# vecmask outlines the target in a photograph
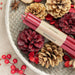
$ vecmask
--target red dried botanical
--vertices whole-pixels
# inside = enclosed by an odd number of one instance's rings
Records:
[[[50,21],[51,26],[52,25],[56,24],[56,19],[52,18],[54,17],[52,16],[49,14],[48,14],[45,19],[48,21]]]
[[[52,17],[49,13],[45,18],[48,22],[49,21],[53,20],[53,15]]]
[[[72,8],[68,11],[74,13],[75,13],[75,8]],[[72,7],[73,7],[73,6],[72,5]]]
[[[71,8],[74,8],[74,5],[71,5]]]
[[[41,2],[43,0],[34,0],[34,2]]]
[[[44,43],[44,39],[41,35],[30,29],[25,29],[21,32],[20,33],[18,37],[18,40],[17,41],[19,49],[20,49],[25,52],[30,52],[35,51],[35,52],[40,50]]]
[[[64,18],[63,16],[60,20],[59,18],[58,24],[60,29],[67,34],[71,35],[75,35],[75,13],[69,12],[69,13],[64,15]]]
[[[71,61],[66,61],[64,64],[64,66],[68,68],[69,66],[70,68],[69,62]]]
[[[65,57],[63,57],[65,61],[70,61],[70,60],[69,56],[65,55],[63,56]]]
[[[36,53],[34,52],[30,52],[28,56],[29,56],[29,60],[34,63],[38,64],[39,62],[39,60],[37,52]]]

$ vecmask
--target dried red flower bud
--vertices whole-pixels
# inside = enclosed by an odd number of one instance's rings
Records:
[[[72,8],[68,11],[74,13],[75,13],[75,9],[73,8]]]
[[[69,62],[71,61],[66,61],[64,64],[64,66],[68,68],[69,66]]]
[[[70,60],[69,56],[65,55],[63,56],[65,57],[63,57],[65,61],[70,61]]]
[[[35,61],[34,61],[37,65],[39,61],[39,58],[37,57],[35,57]]]
[[[30,58],[29,56],[29,60],[32,62],[36,61],[35,60],[35,58],[31,56]]]
[[[71,5],[71,8],[74,8],[74,5]]]
[[[54,20],[49,22],[51,23],[49,24],[53,25],[57,22]]]
[[[49,14],[48,14],[45,19],[48,21],[52,21],[53,20],[53,16],[52,16]]]
[[[34,2],[41,2],[43,0],[34,0]]]
[[[39,62],[39,60],[37,52],[36,53],[32,52],[30,52],[28,56],[29,56],[29,60],[34,63],[38,64]]]
[[[30,52],[28,56],[30,57],[34,57],[34,52]]]

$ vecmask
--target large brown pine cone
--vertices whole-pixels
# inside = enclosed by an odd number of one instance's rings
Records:
[[[46,8],[49,14],[51,14],[54,18],[58,18],[62,17],[65,13],[68,13],[71,7],[71,0],[47,0],[46,5],[45,3],[46,7]]]
[[[19,49],[20,49],[24,52],[30,52],[35,51],[33,52],[39,51],[42,47],[44,43],[44,39],[41,35],[30,29],[24,29],[23,31],[19,33],[18,37],[17,42]]]
[[[34,3],[30,4],[30,5],[26,7],[25,12],[25,13],[29,13],[29,12],[33,14],[37,17],[41,19],[45,19],[46,14],[47,15],[45,6],[43,5],[45,4],[39,3]]]
[[[63,51],[64,50],[53,43],[51,42],[48,43],[47,42],[41,50],[41,52],[39,52],[39,64],[41,64],[41,65],[46,67],[47,68],[50,66],[55,67],[53,66],[58,66],[61,61],[62,63],[63,59],[64,58],[62,58],[64,54]]]

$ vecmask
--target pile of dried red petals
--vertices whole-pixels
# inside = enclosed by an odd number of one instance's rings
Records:
[[[32,63],[33,62],[37,64],[39,63],[38,53],[36,52],[30,52],[29,55],[29,59]]]
[[[64,62],[65,60],[64,66],[68,68],[68,67],[72,67],[75,68],[75,60],[70,58],[69,56],[65,55],[64,56]]]
[[[17,64],[18,60],[17,59],[13,59],[13,62],[10,62],[11,56],[11,54],[7,54],[9,55],[2,55],[1,61],[2,60],[4,60],[4,63],[7,64],[11,64],[10,69],[11,67],[11,74],[16,74],[17,73],[21,75],[27,75],[25,74],[24,73],[26,69],[26,65],[22,65],[20,70],[19,68],[18,68],[14,65]]]

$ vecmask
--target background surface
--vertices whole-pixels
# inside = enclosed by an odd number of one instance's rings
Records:
[[[3,5],[0,5],[1,8],[2,6],[2,10],[0,10],[0,58],[3,54],[7,54],[11,53],[12,57],[11,62],[13,58],[17,58],[18,60],[18,64],[15,65],[19,68],[22,67],[20,66],[24,64],[18,57],[11,46],[11,44],[10,44],[6,30],[5,23],[5,11],[6,1],[8,0],[0,0],[0,2],[3,2]],[[1,61],[0,62],[1,63],[0,70],[0,75],[11,75],[10,72],[10,64],[7,65],[3,63],[5,62]],[[39,75],[35,73],[31,70],[32,69],[27,68],[25,73],[27,74],[25,75]],[[14,74],[17,75],[19,74]]]

